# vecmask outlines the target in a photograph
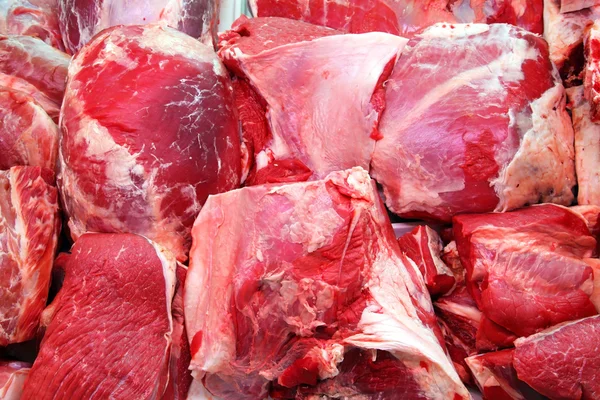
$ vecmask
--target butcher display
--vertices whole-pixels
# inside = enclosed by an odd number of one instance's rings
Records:
[[[600,124],[594,123],[591,119],[591,110],[590,103],[585,99],[583,86],[576,86],[567,89],[567,95],[569,99],[569,106],[572,112],[572,119],[574,131],[575,164],[578,188],[577,197],[578,204],[583,205],[591,204],[600,206]]]
[[[0,398],[4,400],[19,400],[21,395],[24,383],[29,371],[30,364],[24,362],[14,361],[0,361]]]
[[[192,358],[191,367],[196,380],[201,380],[212,395],[222,399],[261,399],[267,396],[282,399],[312,398],[411,399],[468,399],[469,395],[443,348],[443,338],[436,323],[430,298],[418,268],[400,250],[374,182],[361,167],[335,172],[322,180],[290,184],[253,186],[209,197],[193,227],[194,244],[190,253],[190,265],[184,293],[185,317]]]
[[[549,202],[569,205],[573,200],[572,188],[575,184],[572,122],[565,108],[565,91],[548,56],[548,46],[541,37],[506,24],[475,24],[459,25],[439,24],[429,28],[409,41],[386,84],[385,109],[378,128],[383,138],[376,143],[371,166],[371,174],[383,187],[386,204],[390,210],[401,216],[449,221],[453,215],[468,212],[506,211],[539,202]]]
[[[58,115],[64,94],[65,84],[70,57],[66,54],[51,47],[39,39],[27,36],[11,35],[0,35],[0,85],[25,92],[35,99],[48,115],[58,122]]]
[[[241,82],[237,83],[236,94],[246,142],[250,142],[255,160],[247,183],[254,184],[319,179],[334,171],[360,166],[367,170],[378,134],[377,124],[384,105],[383,84],[406,40],[389,34],[371,33],[356,35],[342,35],[335,31],[297,21],[287,21],[280,18],[240,18],[234,25],[233,30],[221,35],[219,55],[227,67],[236,73]]]
[[[60,0],[2,0],[0,3],[0,34],[4,34],[25,35],[39,38],[48,44],[56,48],[63,49],[63,46],[58,21],[58,4]]]
[[[567,87],[581,84],[584,64],[584,45],[583,41],[585,29],[600,17],[600,4],[596,1],[588,2],[588,8],[584,8],[571,12],[561,12],[561,0],[544,0],[544,37],[548,44],[551,61],[556,65]]]
[[[54,175],[52,171],[38,167],[14,167],[9,170],[0,171],[0,269],[2,280],[0,292],[0,312],[2,319],[0,326],[0,346],[21,342],[31,339],[35,336],[43,309],[46,305],[54,256],[57,246],[57,239],[60,228],[60,221],[58,213],[58,194],[54,184]]]
[[[171,309],[176,280],[174,259],[168,252],[141,236],[130,234],[87,234],[80,237],[75,243],[65,264],[65,278],[57,297],[44,313],[51,313],[39,354],[30,370],[21,399],[107,399],[160,399],[168,384],[173,325]]]
[[[410,37],[420,30],[438,22],[455,23],[508,23],[522,27],[532,32],[541,34],[543,30],[542,16],[543,0],[490,1],[448,0],[401,0],[397,1],[387,0],[349,0],[341,2],[335,2],[324,0],[250,0],[249,2],[253,15],[259,17],[284,17],[313,23],[352,33],[362,33],[374,31],[390,33],[406,37]]]
[[[214,0],[64,0],[59,0],[59,23],[65,47],[72,55],[86,44],[97,34],[107,28],[120,25],[136,25],[160,22],[179,30],[211,46],[216,38],[219,9],[219,2]]]
[[[176,30],[156,24],[140,26],[121,26],[105,30],[76,55],[70,65],[61,118],[62,139],[59,154],[60,172],[58,179],[71,234],[75,240],[85,232],[128,232],[141,234],[162,245],[174,253],[178,260],[185,260],[191,243],[190,230],[194,220],[208,195],[233,189],[241,183],[242,162],[237,117],[233,103],[231,83],[228,74],[211,48]]]
[[[508,213],[461,215],[454,218],[454,233],[461,262],[467,272],[467,285],[483,315],[477,334],[477,350],[491,350],[508,346],[518,337],[530,335],[560,323],[594,315],[598,313],[590,298],[594,288],[594,272],[585,260],[595,253],[597,242],[591,234],[584,218],[578,212],[556,205],[547,204],[531,207]]]

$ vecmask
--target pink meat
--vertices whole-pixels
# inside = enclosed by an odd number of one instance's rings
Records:
[[[585,64],[583,73],[584,79],[585,98],[590,103],[590,111],[589,116],[593,123],[600,123],[600,20],[587,29],[584,38],[584,46]]]
[[[398,61],[386,86],[385,110],[379,128],[383,138],[376,143],[370,173],[383,187],[387,205],[394,212],[403,216],[449,221],[454,214],[467,212],[506,211],[541,201],[569,205],[573,199],[572,188],[575,184],[572,124],[565,108],[564,90],[548,57],[547,44],[538,36],[505,24],[485,25],[481,24],[461,25],[437,24],[411,39]]]
[[[62,0],[59,3],[59,23],[65,47],[72,55],[86,44],[98,33],[107,28],[119,25],[134,25],[158,22],[164,23],[193,37],[199,39],[207,45],[211,45],[216,37],[216,33],[218,21],[219,2],[214,0]]]
[[[61,171],[59,181],[72,235],[75,239],[87,231],[106,232],[130,232],[142,234],[171,250],[179,260],[185,260],[191,243],[190,230],[194,219],[208,195],[233,189],[241,183],[241,163],[238,124],[232,98],[231,84],[227,73],[212,50],[195,40],[175,30],[157,25],[114,27],[104,31],[78,53],[69,67],[69,75],[61,117],[62,140],[60,151]]]
[[[468,286],[484,316],[478,332],[478,341],[486,339],[501,346],[509,345],[516,336],[527,336],[559,323],[598,314],[590,298],[593,288],[593,271],[583,259],[592,256],[597,245],[581,215],[567,208],[553,205],[540,205],[508,213],[498,214],[463,215],[454,218],[454,228],[457,245],[461,260],[467,271]],[[490,345],[483,346],[478,344],[478,348],[490,348]]]
[[[340,35],[335,31],[301,22],[290,22],[277,18],[261,18],[250,20],[243,17],[234,24],[233,30],[222,35],[219,55],[230,69],[235,72],[241,81],[236,85],[238,102],[246,144],[253,152],[253,168],[247,183],[254,184],[324,178],[329,172],[358,166],[368,168],[375,141],[379,135],[377,128],[380,114],[384,108],[383,83],[406,40],[389,34],[375,33],[356,35]]]
[[[0,34],[25,35],[39,38],[51,46],[62,50],[63,46],[59,28],[58,15],[58,8],[59,0],[3,0],[0,4]]]
[[[0,85],[26,92],[35,99],[55,122],[58,122],[58,114],[63,99],[68,66],[71,58],[66,54],[55,49],[38,39],[29,36],[7,35],[0,35]]]
[[[600,382],[597,375],[600,370],[600,316],[595,316],[576,321],[562,324],[532,336],[515,341],[514,364],[518,377],[540,393],[554,400],[591,400],[600,398]]]
[[[420,30],[438,22],[457,23],[475,22],[488,23],[510,23],[524,28],[535,33],[541,34],[543,29],[542,16],[543,2],[539,0],[498,1],[438,0],[402,0],[398,1],[384,0],[350,0],[333,2],[322,0],[251,0],[250,5],[254,16],[262,17],[285,17],[325,26],[351,33],[362,33],[376,31],[410,37]]]
[[[0,169],[7,169],[13,166],[35,166],[44,167],[54,171],[56,167],[59,135],[58,128],[54,122],[37,102],[25,92],[8,88],[0,85],[0,155]]]
[[[421,225],[414,228],[411,232],[404,235],[398,239],[398,243],[401,249],[417,266],[422,274],[429,293],[433,296],[441,295],[450,291],[455,285],[455,278],[452,272],[441,258],[443,248],[443,244],[438,234],[428,226]]]
[[[29,372],[30,364],[25,362],[13,361],[0,361],[0,397],[4,400],[19,400],[23,389],[24,382]]]
[[[52,304],[52,315],[37,357],[26,380],[22,398],[39,400],[89,398],[160,399],[167,385],[172,331],[171,303],[175,284],[175,261],[170,254],[143,237],[131,234],[85,234],[75,244],[65,266],[65,278],[62,288]]]
[[[267,397],[291,399],[321,396],[385,400],[401,397],[420,399],[432,398],[465,399],[469,396],[443,349],[441,333],[437,327],[429,295],[416,266],[400,252],[384,208],[379,199],[375,184],[364,169],[357,168],[333,173],[323,180],[295,184],[254,186],[210,197],[192,228],[194,239],[184,297],[186,325],[191,347],[193,375],[215,396],[224,399],[254,399]]]
[[[0,326],[0,345],[5,346],[10,343],[17,343],[32,339],[36,333],[42,312],[46,304],[50,282],[50,278],[60,225],[58,210],[58,195],[53,183],[54,177],[52,171],[38,167],[14,167],[9,170],[0,172],[0,270],[3,281],[0,291],[0,313],[3,317]]]
[[[598,0],[560,0],[560,11],[562,14],[571,12],[578,11],[595,6]]]
[[[569,107],[572,112],[572,121],[574,130],[575,164],[578,187],[577,203],[583,205],[600,205],[600,124],[593,123],[591,117],[591,110],[590,103],[584,98],[584,86],[577,86],[567,89],[567,93],[569,100]]]

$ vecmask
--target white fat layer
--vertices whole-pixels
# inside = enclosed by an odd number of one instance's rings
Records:
[[[13,372],[4,384],[4,385],[0,390],[0,397],[4,400],[19,400],[21,397],[25,381],[30,371],[30,368],[22,368]]]
[[[534,204],[540,201],[567,205],[571,204],[573,199],[572,188],[575,183],[574,154],[573,143],[573,130],[569,116],[565,108],[565,97],[563,85],[559,83],[545,92],[541,97],[530,104],[532,112],[531,118],[532,124],[528,123],[524,128],[516,127],[525,130],[520,146],[512,161],[501,170],[498,177],[490,182],[499,197],[499,203],[495,211],[505,211],[521,207],[527,204]],[[520,122],[517,118],[516,123]]]
[[[476,307],[468,306],[456,303],[444,302],[436,302],[436,307],[443,310],[448,312],[468,319],[474,321],[478,324],[481,319],[481,313]]]
[[[204,386],[200,380],[194,379],[192,382],[187,395],[187,400],[222,400],[217,397],[213,396]]]
[[[477,24],[479,23],[471,24],[460,24],[436,23],[423,31],[419,36],[425,38],[463,38],[483,33],[489,31],[490,28],[488,24]]]

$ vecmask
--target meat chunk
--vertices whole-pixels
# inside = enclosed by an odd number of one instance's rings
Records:
[[[343,2],[296,0],[251,0],[250,5],[253,15],[260,17],[283,17],[301,20],[351,33],[362,33],[374,31],[385,32],[410,37],[420,30],[438,22],[457,23],[479,22],[484,23],[509,23],[520,26],[533,32],[541,34],[543,29],[542,14],[543,4],[542,0],[493,1],[482,1],[476,2],[465,0],[452,1],[444,0],[430,0],[426,1],[406,0],[395,1],[387,0],[351,0]]]
[[[23,391],[22,399],[126,398],[131,399],[161,398],[167,384],[173,326],[171,307],[175,283],[175,260],[169,253],[143,237],[131,234],[86,234],[79,238],[66,262],[64,283],[50,309],[52,316],[41,344],[40,352],[31,369]]]
[[[454,218],[454,228],[457,245],[461,260],[467,271],[467,283],[484,317],[479,328],[477,341],[487,340],[490,344],[478,348],[493,348],[491,344],[496,343],[498,347],[510,345],[516,337],[527,336],[562,322],[595,315],[597,311],[590,299],[594,278],[592,268],[583,260],[595,253],[596,241],[592,236],[585,221],[580,214],[567,208],[548,204],[500,214],[462,215]]]
[[[26,35],[39,38],[48,44],[58,49],[63,49],[63,46],[58,21],[58,6],[59,0],[3,0],[0,4],[0,34]]]
[[[514,361],[514,367],[519,378],[540,393],[552,399],[592,400],[600,397],[600,383],[598,379],[598,371],[600,371],[600,354],[599,350],[600,336],[600,316],[595,316],[576,321],[565,323],[532,336],[519,339],[515,342]]]
[[[44,167],[54,171],[56,166],[57,159],[59,134],[57,126],[40,105],[30,96],[24,92],[0,86],[0,155],[0,169],[7,169],[13,166],[33,166]]]
[[[564,82],[566,87],[575,86],[581,84],[582,78],[581,74],[584,66],[584,46],[583,44],[584,32],[587,26],[592,24],[594,20],[600,18],[600,3],[577,11],[566,13],[560,13],[561,0],[546,0],[544,3],[544,36],[549,46],[550,58],[557,67]]]
[[[584,39],[584,53],[585,57],[584,80],[585,97],[590,105],[590,114],[589,116],[594,123],[600,123],[600,21],[598,21],[591,26],[586,31]]]
[[[452,272],[441,258],[443,248],[443,244],[437,232],[425,225],[415,227],[411,232],[404,235],[398,239],[398,243],[401,249],[417,266],[422,274],[429,293],[433,296],[438,296],[448,292],[455,286],[455,278]]]
[[[238,125],[232,98],[231,84],[228,75],[212,49],[176,30],[158,25],[115,27],[104,31],[78,53],[69,67],[69,75],[61,117],[62,136],[60,154],[61,171],[59,181],[73,239],[88,231],[103,232],[129,232],[142,234],[169,249],[181,260],[186,259],[191,240],[190,229],[197,214],[208,195],[233,189],[241,183],[241,161]]]
[[[578,11],[595,6],[598,0],[560,0],[560,11],[562,14],[571,12]]]
[[[363,399],[420,398],[467,399],[469,395],[445,354],[430,299],[416,265],[400,252],[384,208],[379,199],[375,184],[363,169],[357,168],[332,173],[323,180],[303,183],[254,186],[210,197],[196,220],[193,230],[194,241],[184,295],[185,313],[195,379],[203,381],[211,394],[224,399],[254,399],[267,397],[270,382],[271,396],[279,398],[354,397]],[[237,218],[240,211],[246,218]]]
[[[111,0],[60,0],[59,5],[59,23],[65,47],[72,55],[92,39],[96,34],[107,28],[120,25],[133,25],[154,23],[160,21],[193,37],[198,38],[206,44],[211,46],[216,36],[218,20],[218,1],[212,0],[135,0],[131,1]]]
[[[0,326],[0,345],[5,346],[10,343],[22,342],[33,338],[35,334],[40,320],[40,316],[46,304],[50,282],[50,278],[60,224],[58,213],[58,195],[53,183],[54,175],[51,171],[37,167],[14,167],[7,171],[0,171],[0,264],[2,280],[2,286],[0,290],[0,313],[3,317]]]
[[[548,57],[547,45],[540,37],[506,24],[482,25],[460,25],[438,24],[411,39],[400,57],[386,86],[386,109],[382,117],[379,130],[384,137],[375,144],[371,173],[383,187],[387,205],[394,212],[403,216],[449,221],[454,214],[469,212],[506,211],[541,201],[568,205],[573,201],[574,171],[573,130],[565,105],[564,89]]]
[[[577,86],[567,89],[567,95],[569,99],[569,106],[572,112],[572,121],[574,130],[575,158],[575,164],[578,187],[577,202],[581,205],[600,205],[600,126],[592,122],[590,104],[585,99],[583,86]]]
[[[24,383],[29,372],[30,364],[24,362],[12,361],[0,361],[0,397],[4,400],[16,400],[20,399]]]
[[[252,142],[254,165],[248,183],[255,184],[269,182],[298,181],[323,178],[330,172],[358,166],[368,169],[375,142],[379,117],[383,109],[383,83],[406,40],[397,36],[381,33],[371,33],[359,35],[337,35],[335,31],[300,22],[288,22],[278,18],[262,18],[250,20],[243,18],[234,23],[234,30],[224,35],[219,53],[225,64],[250,86],[242,86],[238,91],[244,99],[239,105],[246,142]],[[269,132],[256,132],[257,126],[266,128]],[[248,112],[254,106],[259,108],[255,113]],[[252,95],[251,89],[255,90],[256,96]],[[259,109],[262,101],[265,108]]]
[[[41,105],[51,118],[58,122],[58,115],[64,94],[67,71],[70,60],[68,55],[51,47],[39,39],[27,36],[11,35],[0,35],[0,86],[8,87],[28,93]]]

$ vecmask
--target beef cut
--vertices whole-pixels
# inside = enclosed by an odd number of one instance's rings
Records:
[[[191,347],[193,374],[213,395],[223,399],[257,399],[267,397],[286,399],[331,398],[390,399],[468,399],[469,395],[447,356],[426,287],[415,264],[400,251],[374,182],[362,168],[331,173],[323,180],[290,184],[253,186],[209,197],[193,227],[194,240],[184,295],[186,325]]]
[[[398,239],[398,243],[401,249],[418,267],[423,276],[427,288],[432,296],[438,296],[447,293],[454,288],[456,280],[452,272],[441,258],[443,249],[443,243],[437,232],[428,226],[424,225],[420,225]]]
[[[520,380],[524,381],[537,391],[553,400],[591,400],[600,398],[600,382],[597,375],[600,370],[600,315],[565,323],[526,338],[519,339],[515,342],[514,367]]]
[[[469,212],[506,211],[542,201],[569,205],[573,199],[572,188],[575,183],[574,169],[573,130],[565,105],[564,89],[548,56],[548,46],[541,37],[506,24],[472,24],[460,25],[436,24],[409,41],[386,84],[385,108],[379,128],[383,138],[376,143],[370,173],[383,187],[387,206],[395,213],[404,216],[449,221],[454,214]]]
[[[55,122],[58,122],[58,116],[64,94],[67,71],[70,59],[68,55],[48,45],[39,39],[27,36],[13,35],[0,35],[0,85],[25,92],[35,99]]]
[[[191,242],[190,229],[197,214],[208,195],[232,189],[240,185],[242,167],[238,124],[233,102],[231,83],[227,72],[211,48],[176,30],[154,24],[141,26],[123,26],[106,29],[76,55],[69,67],[69,74],[61,116],[62,137],[59,158],[61,171],[58,178],[73,239],[86,232],[129,232],[142,234],[173,252],[180,261],[186,259]]]
[[[46,304],[50,282],[50,278],[60,225],[58,213],[58,194],[53,182],[55,177],[52,171],[38,167],[14,167],[9,170],[0,172],[0,265],[2,280],[0,292],[0,312],[2,319],[0,326],[0,345],[5,346],[10,343],[22,342],[33,338],[37,330],[41,314]]]
[[[22,399],[104,399],[109,398],[132,399],[160,399],[168,383],[173,327],[171,310],[176,278],[175,273],[176,261],[170,253],[141,236],[130,234],[85,234],[78,239],[64,264],[65,276],[62,288],[46,312],[50,321],[41,344],[40,351],[25,383]]]
[[[530,335],[562,322],[598,314],[590,298],[593,291],[594,279],[593,270],[584,259],[595,254],[596,241],[591,234],[586,222],[580,213],[561,206],[546,204],[506,213],[463,215],[454,218],[454,232],[461,261],[467,271],[467,285],[483,315],[477,334],[477,350],[492,350],[496,348],[509,346],[518,337]]]
[[[600,123],[600,20],[591,25],[586,31],[584,38],[584,45],[585,67],[583,72],[584,78],[585,99],[590,103],[590,118],[595,123]]]
[[[577,11],[595,6],[598,0],[560,0],[560,13],[567,13]]]
[[[561,13],[561,0],[544,0],[544,37],[549,44],[550,58],[557,67],[564,82],[567,87],[581,84],[582,78],[581,74],[584,66],[584,43],[583,45],[584,32],[587,26],[600,17],[600,5],[595,1],[588,8],[584,8],[576,11],[565,13]]]
[[[332,2],[325,0],[251,0],[249,3],[254,16],[263,17],[282,17],[300,20],[352,33],[362,33],[376,31],[410,37],[421,29],[439,22],[456,23],[478,22],[483,23],[509,23],[520,26],[535,33],[541,34],[543,29],[542,16],[543,0],[498,1],[434,0],[421,1],[417,0],[350,0],[342,2]]]
[[[252,184],[319,179],[334,171],[360,166],[367,169],[378,136],[377,125],[383,106],[383,83],[407,40],[390,34],[372,33],[357,35],[342,35],[335,31],[302,22],[275,18],[248,19],[243,17],[234,23],[233,30],[222,35],[219,54],[227,67],[237,74],[239,81],[236,85],[236,95],[246,142],[253,153],[253,167],[247,182]]]
[[[134,25],[161,22],[166,24],[204,42],[208,45],[212,45],[216,37],[219,9],[219,2],[215,0],[99,0],[58,0],[60,29],[66,50],[73,54],[92,39],[94,35],[107,28],[119,25]]]
[[[591,204],[600,206],[600,124],[595,124],[591,118],[591,110],[590,103],[585,99],[583,85],[571,87],[567,89],[567,95],[569,99],[569,107],[572,112],[572,121],[574,130],[575,158],[575,164],[578,187],[577,202],[581,205],[587,205]]]
[[[25,362],[13,361],[0,361],[0,398],[4,400],[19,400],[21,396],[24,383],[31,365]]]
[[[59,28],[58,17],[58,4],[59,0],[2,0],[0,3],[0,34],[5,34],[24,35],[36,37],[56,48],[63,49],[63,45]]]

